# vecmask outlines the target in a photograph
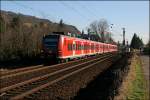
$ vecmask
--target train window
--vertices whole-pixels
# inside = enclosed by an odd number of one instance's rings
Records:
[[[72,44],[69,43],[68,45],[68,49],[70,52],[73,48],[72,49]]]
[[[78,44],[76,44],[76,50],[78,50]]]
[[[76,50],[79,50],[79,44],[76,44]]]
[[[70,46],[71,50],[73,50],[73,45],[71,43]]]
[[[94,45],[92,43],[91,48],[92,51],[94,49]]]
[[[84,50],[86,50],[86,44],[84,44]]]
[[[79,50],[81,50],[81,44],[79,44]]]
[[[94,50],[94,45],[92,45],[92,50]]]
[[[88,45],[86,45],[86,50],[88,50]]]
[[[88,50],[88,45],[86,45],[86,49]]]
[[[64,39],[64,45],[66,45],[66,39]]]
[[[69,45],[68,43],[68,50],[70,50]]]
[[[53,36],[54,35],[49,35],[44,37],[43,36],[43,41],[42,41],[45,47],[49,50],[51,50],[56,51],[58,48],[59,37],[55,35]]]
[[[70,50],[70,44],[68,44],[68,50]]]
[[[92,49],[90,44],[90,51]]]
[[[70,50],[72,50],[72,44],[68,44],[70,45]]]
[[[81,44],[81,50],[85,49],[84,48],[83,44],[82,46]]]
[[[88,49],[88,43],[87,45],[87,51]]]
[[[81,46],[81,50],[84,50],[84,46],[82,44]]]
[[[76,50],[76,45],[74,43],[72,46],[73,51],[74,50]]]

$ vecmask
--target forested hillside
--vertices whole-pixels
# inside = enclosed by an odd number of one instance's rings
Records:
[[[14,59],[21,59],[25,57],[34,57],[39,55],[41,51],[41,41],[43,36],[52,32],[70,32],[75,33],[79,32],[77,28],[71,25],[69,25],[65,24],[60,21],[60,23],[55,23],[50,21],[46,19],[42,19],[31,16],[21,14],[17,14],[12,12],[1,11],[0,20],[0,61],[4,61]]]

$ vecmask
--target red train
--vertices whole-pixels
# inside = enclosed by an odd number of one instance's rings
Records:
[[[48,35],[43,38],[43,49],[45,56],[52,56],[60,60],[61,61],[69,60],[70,59],[82,57],[91,55],[100,54],[108,52],[113,52],[117,51],[117,45],[108,44],[94,41],[88,40],[72,37],[67,36],[63,35],[55,34],[50,34],[52,35]]]

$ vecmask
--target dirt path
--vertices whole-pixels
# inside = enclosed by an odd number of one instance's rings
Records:
[[[150,86],[149,82],[150,76],[149,72],[150,66],[150,61],[148,60],[150,60],[149,56],[143,55],[139,56],[141,57],[142,64],[144,75],[147,81],[147,87],[149,90],[149,84]]]

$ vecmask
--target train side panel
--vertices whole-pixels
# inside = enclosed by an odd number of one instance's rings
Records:
[[[58,58],[63,59],[70,58],[83,57],[81,56],[91,55],[100,54],[104,53],[117,51],[117,46],[115,45],[109,44],[98,42],[87,40],[71,37],[61,35],[59,41],[58,54]]]

